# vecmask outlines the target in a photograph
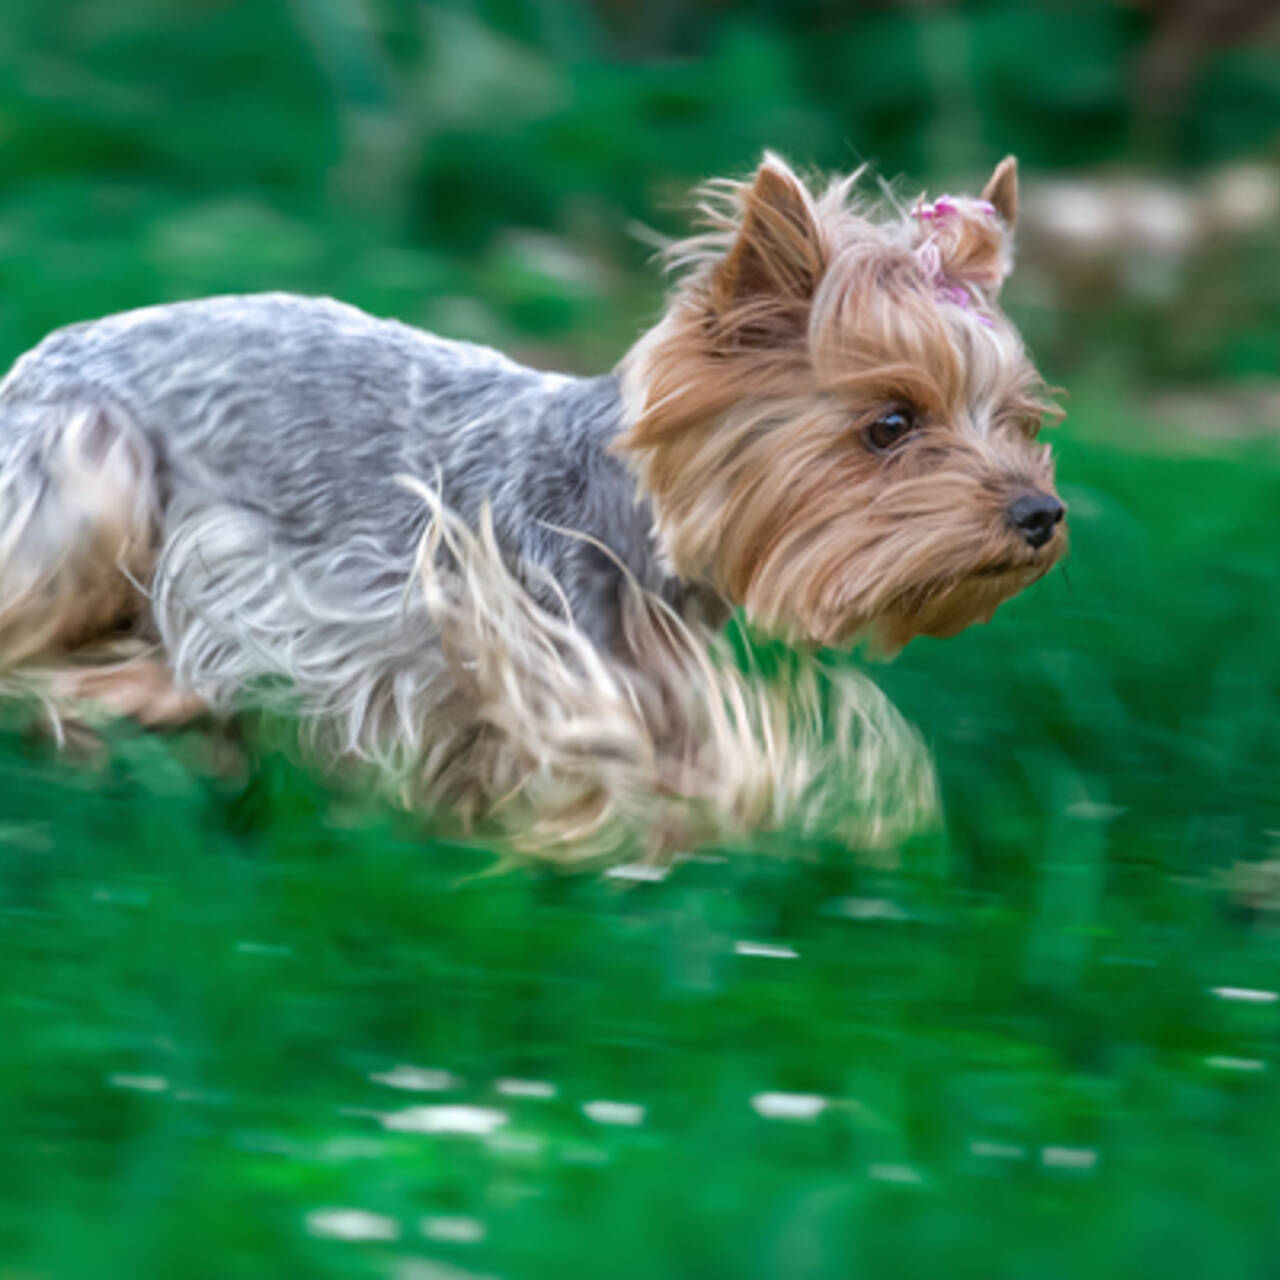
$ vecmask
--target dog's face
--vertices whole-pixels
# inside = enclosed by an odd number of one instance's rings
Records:
[[[677,248],[677,262],[688,268],[666,317],[634,347],[622,370],[632,422],[623,440],[655,505],[663,547],[681,576],[709,581],[760,625],[811,644],[839,644],[863,633],[892,650],[918,635],[950,635],[991,616],[1000,603],[1049,571],[1065,551],[1066,539],[1049,450],[1035,439],[1046,411],[1041,381],[996,299],[1009,262],[1008,239],[1017,212],[1016,168],[1010,159],[998,168],[979,199],[945,198],[879,224],[849,209],[849,179],[815,199],[782,163],[770,157],[749,184],[723,184],[711,192],[722,201],[703,206],[715,229]]]

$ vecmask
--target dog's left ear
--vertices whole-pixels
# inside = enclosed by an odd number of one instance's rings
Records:
[[[1016,223],[1018,208],[1018,168],[1016,156],[1008,155],[998,164],[982,190],[982,198],[990,203],[1009,229],[1013,229]]]

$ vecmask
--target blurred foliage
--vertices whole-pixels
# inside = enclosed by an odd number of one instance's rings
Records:
[[[0,348],[19,350],[54,324],[102,310],[195,293],[276,286],[335,292],[377,310],[506,345],[557,342],[582,366],[609,363],[657,303],[657,282],[634,275],[648,252],[633,223],[671,232],[685,225],[688,187],[706,176],[745,171],[770,147],[805,165],[840,171],[868,158],[887,176],[938,184],[971,183],[1007,150],[1019,151],[1030,176],[1082,166],[1159,165],[1169,175],[1244,157],[1273,159],[1280,109],[1280,61],[1274,34],[1180,51],[1192,63],[1176,89],[1145,87],[1187,3],[1149,7],[1096,0],[921,5],[597,0],[508,0],[431,4],[402,0],[138,0],[106,6],[93,0],[6,0],[0,66]],[[1044,323],[1044,354],[1077,362],[1120,344],[1155,373],[1238,373],[1241,347],[1277,333],[1276,290],[1250,285],[1260,261],[1277,261],[1275,228],[1264,243],[1219,247],[1204,283],[1186,283],[1179,312],[1212,314],[1216,342],[1152,332],[1150,310],[1131,314],[1095,297],[1103,315],[1073,316],[1070,337]],[[1240,288],[1239,306],[1219,306],[1222,280]]]
[[[447,843],[280,751],[280,727],[158,737],[118,725],[102,750],[62,757],[15,712],[0,725],[0,1277],[392,1276],[396,1280],[553,1276],[913,1277],[1270,1276],[1280,1268],[1277,1222],[1280,846],[1280,467],[1274,399],[1221,381],[1273,372],[1280,317],[1275,226],[1197,250],[1156,294],[1045,288],[1055,263],[1032,258],[1010,297],[1051,378],[1072,387],[1071,417],[1055,438],[1075,544],[1070,566],[958,640],[920,643],[876,676],[931,740],[945,787],[947,875],[876,877],[836,855],[804,863],[741,850],[707,851],[657,885],[490,870],[486,851]],[[816,167],[847,168],[862,158],[936,188],[970,182],[1009,149],[1021,153],[1029,179],[1145,167],[1175,185],[1236,160],[1276,163],[1280,62],[1266,21],[1229,37],[1185,36],[1194,3],[865,4],[818,0],[511,0],[431,5],[398,0],[6,0],[0,31],[0,353],[12,357],[54,325],[133,305],[223,290],[314,290],[569,368],[607,368],[660,304],[641,225],[676,231],[691,181],[748,168],[768,146]],[[510,1118],[489,1137],[412,1132],[384,1117],[421,1103],[499,1109]],[[775,1090],[827,1099],[810,1120],[764,1118],[750,1100]],[[325,1239],[324,1208],[366,1210],[384,1240]],[[377,1081],[399,1062],[450,1072],[423,1094]],[[581,1108],[602,1098],[645,1107],[640,1124],[603,1124]],[[551,1099],[500,1093],[503,1076],[554,1083]],[[439,1220],[461,1217],[481,1240],[442,1240]],[[1216,380],[1196,398],[1166,390],[1171,378]],[[741,941],[793,949],[797,956],[741,954]]]

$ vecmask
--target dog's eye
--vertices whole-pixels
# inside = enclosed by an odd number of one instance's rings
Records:
[[[865,428],[864,435],[867,443],[875,452],[886,452],[906,438],[915,428],[915,419],[909,410],[898,408],[883,414]]]

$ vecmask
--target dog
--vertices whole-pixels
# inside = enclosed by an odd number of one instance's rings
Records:
[[[1017,214],[1017,162],[1002,161],[977,198],[947,197],[873,214],[853,199],[857,173],[813,192],[781,159],[768,154],[752,177],[702,188],[702,230],[669,251],[676,283],[664,313],[608,376],[579,378],[530,370],[487,348],[444,339],[336,302],[277,294],[182,301],[59,329],[16,362],[0,387],[0,669],[45,669],[60,699],[91,699],[150,724],[169,724],[283,690],[335,755],[375,759],[416,804],[445,799],[470,815],[497,812],[523,794],[562,849],[654,793],[700,798],[748,823],[778,818],[779,795],[805,795],[832,770],[869,804],[879,791],[911,789],[913,814],[933,802],[914,738],[864,683],[835,708],[812,688],[797,731],[795,689],[783,697],[708,648],[708,636],[732,612],[804,649],[846,646],[860,638],[890,653],[918,635],[952,636],[1049,571],[1067,547],[1050,450],[1036,437],[1052,406],[1018,334],[999,306]],[[125,661],[89,661],[105,639],[127,633],[140,648]],[[833,722],[862,755],[831,742]]]

